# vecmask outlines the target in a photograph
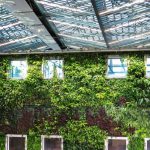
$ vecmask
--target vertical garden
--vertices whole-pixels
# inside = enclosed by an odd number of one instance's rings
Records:
[[[104,141],[107,136],[124,136],[129,137],[129,150],[144,150],[144,138],[150,137],[150,113],[149,109],[150,105],[150,79],[145,77],[146,73],[144,54],[126,54],[119,54],[124,58],[128,60],[128,74],[126,78],[122,79],[109,79],[106,77],[107,65],[107,60],[108,54],[94,53],[82,53],[78,54],[51,55],[47,56],[42,55],[6,56],[0,57],[0,146],[2,150],[4,149],[5,134],[28,134],[28,150],[40,150],[40,135],[62,135],[64,142],[64,150],[103,150],[104,146]],[[59,79],[55,76],[49,80],[44,79],[41,70],[42,60],[51,58],[52,57],[58,57],[64,59],[63,71],[64,69],[64,79]],[[27,58],[28,64],[28,74],[25,80],[14,80],[8,79],[8,71],[10,68],[10,59],[17,59],[23,57]]]

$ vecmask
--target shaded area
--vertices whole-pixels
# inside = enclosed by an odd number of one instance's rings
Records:
[[[44,141],[44,150],[61,150],[61,139],[57,138],[52,138],[48,139],[50,138],[45,138]]]
[[[108,150],[126,150],[126,140],[117,140],[109,139],[108,142]]]
[[[10,137],[9,140],[9,150],[25,150],[25,138],[17,137]]]

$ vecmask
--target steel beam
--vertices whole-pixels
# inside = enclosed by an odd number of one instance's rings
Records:
[[[36,51],[20,52],[0,52],[0,56],[9,55],[27,55],[38,54],[36,55],[41,54],[39,55],[43,54],[41,55],[52,54],[60,54],[75,53],[116,53],[129,52],[127,53],[132,52],[150,52],[150,47],[149,49],[147,48],[143,49],[145,48],[141,49],[143,48],[139,49],[141,48],[137,49],[139,48],[129,49],[94,49],[90,48],[92,49],[70,49],[58,50],[44,51],[40,52]]]
[[[105,31],[104,33],[104,28],[100,17],[99,14],[98,9],[97,9],[95,0],[91,0],[91,2],[93,6],[95,12],[99,25],[102,32],[102,34],[104,38],[107,48],[111,47],[109,46],[107,37]]]
[[[36,3],[32,0],[26,0],[29,5],[33,10],[35,13],[39,18],[50,34],[56,42],[60,47],[61,49],[65,49],[66,47],[64,43],[60,40],[60,38],[55,32],[52,28],[47,20],[45,15],[41,12]]]

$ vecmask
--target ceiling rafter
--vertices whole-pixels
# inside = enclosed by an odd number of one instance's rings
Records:
[[[99,15],[98,10],[96,6],[95,0],[91,0],[91,2],[95,11],[95,13],[97,17],[97,19],[99,23],[100,29],[101,27],[102,34],[103,36],[108,49],[110,48],[109,44],[108,39],[104,30],[104,27],[102,23],[101,19]]]
[[[66,47],[63,42],[62,42],[60,38],[57,34],[57,29],[54,27],[52,26],[54,25],[50,24],[46,18],[46,14],[45,16],[44,12],[40,11],[42,9],[38,8],[42,6],[39,6],[36,2],[35,4],[34,0],[26,0],[30,6],[42,22],[46,28],[53,38],[57,43],[60,47],[61,49],[65,49]]]

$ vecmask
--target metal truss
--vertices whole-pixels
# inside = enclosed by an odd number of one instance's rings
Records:
[[[86,47],[90,48],[90,47],[102,49],[106,49],[135,48],[146,48],[150,47],[149,40],[150,42],[150,2],[143,0],[130,0],[132,1],[126,0],[34,0],[48,21],[50,26],[52,26],[58,36],[64,44],[68,47],[73,47],[79,48]]]
[[[78,48],[87,47],[102,48],[106,48],[106,44],[105,42],[95,14],[94,9],[90,0],[35,0],[36,3],[46,18],[49,23],[49,24],[55,31],[57,35],[66,46],[69,47],[74,48],[74,47]]]
[[[12,14],[4,5],[0,5],[0,52],[18,52],[31,51],[35,50],[37,51],[47,47],[47,46],[38,36],[33,34],[28,28],[26,28],[24,24],[15,17]]]
[[[97,11],[98,9],[99,17],[100,19],[107,39],[109,47],[114,48],[138,48],[149,47],[150,45],[149,43],[150,39],[150,2],[143,0],[131,0],[133,1],[125,0],[95,0]]]
[[[98,49],[103,51],[122,50],[137,49],[139,52],[139,49],[150,49],[150,2],[145,0],[32,0],[26,0],[33,8],[35,12],[39,14],[39,17],[60,47],[63,49],[67,48],[71,51],[76,49],[77,51],[89,49]],[[36,50],[41,51],[46,49],[47,45],[37,36],[32,33],[26,26],[10,13],[4,5],[0,5],[0,51],[3,52],[8,51],[12,52],[13,51]]]

